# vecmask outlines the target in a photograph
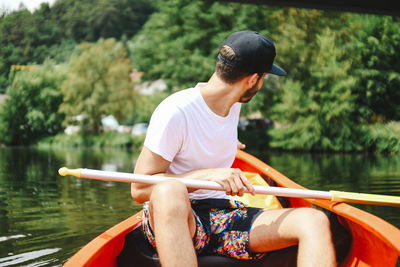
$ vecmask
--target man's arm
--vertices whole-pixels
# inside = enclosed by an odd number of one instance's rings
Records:
[[[225,168],[218,168],[197,170],[182,174],[177,175],[169,174],[165,174],[170,164],[171,163],[159,155],[153,152],[144,146],[137,160],[134,172],[138,174],[155,175],[193,179],[199,179],[217,182],[223,186],[228,195],[237,195],[242,196],[246,187],[254,195],[254,189],[252,185],[243,173],[239,169]],[[131,183],[131,195],[139,204],[149,200],[152,191],[153,185]],[[192,191],[197,189],[193,189]]]
[[[164,175],[170,164],[170,162],[164,159],[164,158],[148,149],[148,148],[144,146],[138,158],[135,166],[134,173],[138,174],[153,175]],[[143,184],[135,183],[131,183],[131,195],[138,203],[142,203],[149,200],[152,189],[154,185]]]

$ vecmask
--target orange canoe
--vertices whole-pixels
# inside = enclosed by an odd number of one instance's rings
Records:
[[[369,213],[344,203],[333,202],[325,200],[314,200],[295,198],[278,198],[283,207],[313,207],[324,210],[330,219],[336,250],[338,266],[400,266],[400,230],[382,219]],[[81,249],[65,263],[65,267],[88,266],[159,266],[157,255],[143,241],[140,229],[142,212],[139,212],[98,236]],[[227,266],[291,266],[295,263],[297,247],[292,247],[269,254],[262,260],[257,262],[233,260],[218,256],[207,256],[199,257],[199,266],[215,266],[223,264]],[[239,150],[232,167],[246,171],[260,174],[268,183],[275,186],[293,188],[304,188],[261,161],[247,153]]]

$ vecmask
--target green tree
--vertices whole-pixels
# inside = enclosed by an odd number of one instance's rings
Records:
[[[295,79],[303,81],[309,79],[309,71],[308,66],[312,65],[316,51],[320,48],[317,41],[318,36],[328,27],[336,36],[336,41],[338,45],[346,41],[353,31],[354,26],[349,23],[349,19],[353,16],[349,13],[337,12],[295,8],[283,8],[281,9],[276,9],[275,12],[268,14],[267,20],[270,21],[271,37],[275,42],[277,49],[277,57],[278,63],[288,71],[289,77]]]
[[[135,108],[128,118],[128,122],[130,123],[149,122],[152,114],[155,109],[161,102],[163,100],[169,95],[167,92],[163,91],[164,92],[157,92],[147,95],[137,95],[135,98]]]
[[[51,12],[49,5],[45,3],[33,14],[26,9],[13,12],[3,17],[0,23],[0,88],[4,89],[13,81],[8,79],[11,65],[24,65],[32,63],[42,63],[47,57],[47,51],[50,46],[59,42],[60,38],[60,31],[50,18]]]
[[[182,88],[192,86],[194,82],[207,80],[215,67],[216,55],[220,44],[231,32],[242,30],[255,30],[268,35],[273,39],[277,47],[277,63],[290,71],[291,76],[300,79],[306,78],[307,71],[305,67],[310,63],[313,52],[316,47],[315,38],[327,25],[336,32],[343,34],[349,28],[347,23],[350,15],[345,13],[289,8],[275,8],[249,4],[227,3],[208,1],[170,0],[162,2],[159,8],[159,12],[153,14],[144,26],[142,31],[133,39],[132,50],[133,60],[138,69],[146,73],[145,79],[155,79],[162,78],[166,80],[171,88],[176,87]]]
[[[22,145],[31,144],[39,138],[49,135],[53,135],[62,130],[61,123],[63,119],[63,115],[57,113],[59,106],[62,101],[62,96],[60,92],[59,87],[64,78],[64,72],[61,68],[57,68],[48,62],[44,66],[33,69],[21,71],[17,74],[12,85],[7,91],[8,98],[1,107],[0,116],[0,142],[9,145]]]
[[[400,23],[398,19],[387,16],[366,15],[362,16],[358,15],[354,17],[354,23],[361,26],[355,33],[350,44],[351,51],[357,60],[354,61],[354,74],[360,77],[359,81],[353,93],[357,98],[357,103],[358,107],[357,112],[358,119],[363,123],[370,122],[386,122],[392,120],[400,120],[400,63],[400,27]]]
[[[251,29],[269,33],[265,28],[265,16],[267,9],[254,5],[246,5],[234,3],[226,3],[210,1],[173,0],[160,2],[159,12],[153,14],[144,26],[142,31],[134,38],[131,46],[133,61],[138,69],[145,72],[145,78],[149,80],[163,78],[171,88],[176,87],[180,89],[191,86],[198,81],[206,81],[213,72],[215,67],[217,52],[222,41],[231,33],[237,30]]]
[[[150,14],[155,11],[154,4],[154,0],[109,0],[58,0],[52,7],[52,20],[57,24],[59,29],[64,29],[64,38],[72,39],[77,42],[86,41],[94,42],[101,38],[109,38],[113,37],[119,39],[124,34],[130,38],[137,33],[148,18]]]
[[[318,48],[313,55],[312,65],[308,69],[310,78],[305,84],[288,78],[283,86],[285,88],[282,98],[282,102],[274,106],[275,119],[283,124],[282,127],[271,130],[270,133],[273,138],[272,146],[289,149],[312,150],[332,150],[339,151],[361,149],[357,144],[358,131],[351,119],[351,115],[355,108],[355,99],[351,93],[357,80],[349,74],[351,61],[343,58],[344,52],[337,46],[335,34],[328,28],[320,35],[316,37]]]
[[[124,50],[121,44],[117,44],[115,39],[101,39],[96,43],[83,43],[80,47],[80,52],[73,55],[67,67],[68,76],[61,86],[61,90],[64,97],[63,103],[60,107],[60,112],[66,115],[65,125],[76,123],[75,119],[77,115],[82,115],[84,119],[78,123],[82,128],[86,132],[98,133],[101,125],[101,119],[103,115],[113,115],[120,120],[124,119],[128,113],[132,111],[134,103],[134,96],[133,85],[130,79],[130,75],[132,68]]]
[[[240,19],[244,25],[258,25],[251,21],[256,20],[262,23],[258,27],[263,32],[268,34],[274,41],[277,51],[276,63],[283,67],[288,73],[288,77],[279,77],[270,75],[255,99],[248,104],[244,105],[242,114],[251,113],[258,110],[265,117],[270,117],[272,107],[277,103],[282,102],[282,92],[286,90],[285,81],[289,79],[293,81],[298,81],[304,88],[308,88],[304,84],[311,80],[309,67],[313,64],[315,54],[318,49],[317,36],[321,34],[327,26],[336,34],[336,43],[339,45],[347,40],[354,27],[348,23],[352,14],[340,12],[331,12],[316,10],[293,8],[265,8],[258,18],[250,15],[248,19],[246,14],[242,14],[247,18]],[[247,24],[249,20],[252,24]]]
[[[30,12],[26,10],[20,10],[22,11],[17,11],[3,17],[0,22],[0,92],[4,93],[7,87],[11,84],[8,80],[11,65],[25,64],[33,51],[30,45],[32,41],[30,38],[26,37],[24,33],[29,25],[33,24]]]
[[[120,38],[124,35],[130,38],[137,33],[149,16],[155,10],[153,0],[149,1],[143,0],[57,0],[51,8],[48,3],[43,3],[40,8],[32,13],[25,8],[10,13],[0,12],[0,92],[4,92],[12,81],[8,79],[11,66],[16,65],[41,64],[48,58],[54,59],[58,62],[65,62],[74,49],[75,44],[84,41],[96,41],[101,37],[111,37]]]

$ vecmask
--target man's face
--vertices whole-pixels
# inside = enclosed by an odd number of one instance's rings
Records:
[[[266,75],[266,73],[264,73],[261,77],[260,76],[254,86],[250,88],[240,97],[239,102],[242,103],[246,103],[250,101],[253,97],[261,88],[263,84],[264,79]]]

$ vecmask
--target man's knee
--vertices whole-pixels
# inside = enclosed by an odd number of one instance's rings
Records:
[[[302,230],[302,235],[310,235],[317,236],[326,235],[330,237],[330,223],[328,218],[325,213],[319,210],[311,208],[303,208],[302,211],[302,217],[298,224]]]
[[[166,181],[159,183],[155,185],[152,191],[152,196],[154,199],[154,196],[159,197],[168,197],[175,196],[172,194],[176,194],[176,196],[188,196],[187,188],[186,187],[182,182],[175,180],[166,180]]]
[[[150,211],[160,214],[176,215],[176,213],[187,212],[190,208],[188,193],[186,186],[182,183],[178,181],[173,180],[169,180],[158,184],[153,188],[152,193],[150,197]]]

